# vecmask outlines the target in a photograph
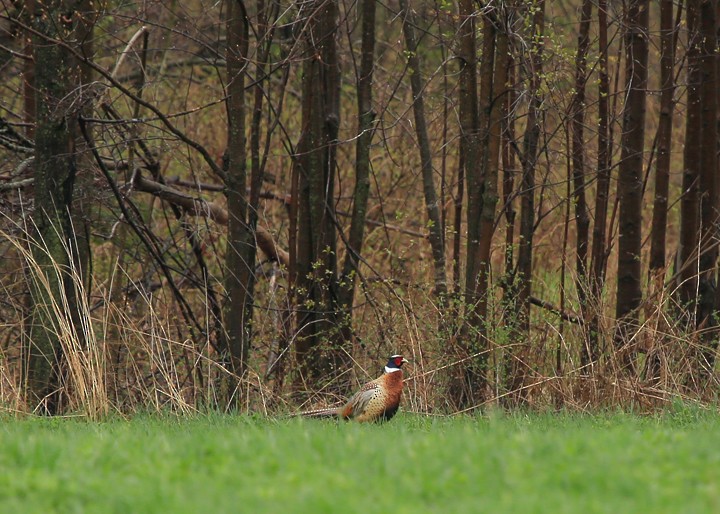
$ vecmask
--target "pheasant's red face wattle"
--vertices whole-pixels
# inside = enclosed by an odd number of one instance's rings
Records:
[[[385,373],[390,373],[400,371],[402,367],[402,365],[408,362],[402,355],[391,355],[385,367]]]

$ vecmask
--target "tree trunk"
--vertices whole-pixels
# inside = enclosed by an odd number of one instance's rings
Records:
[[[515,143],[515,117],[510,115],[513,106],[516,100],[516,94],[514,89],[510,89],[506,97],[504,111],[509,114],[505,117],[503,128],[502,151],[503,185],[502,195],[505,218],[505,225],[504,272],[503,313],[506,327],[510,327],[512,332],[516,331],[519,309],[517,298],[515,259],[515,222],[517,213],[514,206],[516,162],[515,155],[512,147]],[[508,84],[514,84],[514,65],[512,57],[508,55]],[[513,335],[512,339],[518,337]]]
[[[698,264],[697,266],[699,237],[698,233],[699,219],[699,178],[701,158],[702,131],[701,118],[701,81],[699,19],[699,0],[688,0],[687,5],[686,18],[689,42],[687,53],[687,103],[686,126],[683,165],[682,195],[680,205],[680,238],[678,252],[678,268],[677,272],[680,283],[678,288],[681,304],[685,311],[688,323],[693,322],[696,300]]]
[[[717,192],[718,186],[717,98],[716,91],[717,85],[716,20],[717,0],[703,0],[700,5],[701,59],[702,86],[701,91],[702,119],[701,156],[699,181],[700,219],[699,262],[697,323],[702,332],[703,349],[697,366],[701,375],[707,377],[714,367],[717,323],[715,314],[716,264],[718,253],[717,239],[718,233],[717,227],[718,217]]]
[[[478,145],[474,144],[475,135],[468,131],[472,113],[466,114],[464,120],[466,175],[468,194],[467,243],[465,297],[466,318],[461,333],[466,358],[462,372],[465,388],[461,401],[471,405],[483,400],[487,392],[487,363],[489,347],[487,339],[487,319],[490,267],[490,252],[495,223],[495,214],[498,197],[498,176],[504,100],[506,85],[508,37],[504,30],[497,31],[505,12],[483,12],[483,58],[480,70],[479,114],[483,124],[478,123],[479,132]],[[469,93],[467,77],[461,89],[461,96]]]
[[[479,134],[477,146],[473,145],[473,134],[467,134],[465,159],[468,196],[465,298],[466,318],[462,333],[468,359],[463,364],[466,390],[463,396],[461,405],[471,405],[483,400],[486,394],[487,381],[486,372],[487,359],[486,318],[487,312],[489,244],[491,240],[497,191],[497,166],[493,177],[491,152],[492,146],[491,132],[493,107],[501,111],[493,102],[497,32],[495,20],[490,17],[497,13],[487,13],[483,14],[483,58],[480,69],[480,86],[478,112],[482,117],[482,124],[478,123]],[[493,218],[488,230],[488,214]],[[492,201],[492,205],[485,206],[486,201]]]
[[[466,277],[465,292],[464,296],[466,310],[472,305],[473,297],[471,293],[477,275],[469,270],[474,269],[474,249],[477,245],[478,237],[480,204],[479,125],[477,78],[476,14],[472,0],[460,0],[459,5],[460,17],[458,30],[459,44],[458,58],[459,66],[459,116],[461,135],[459,180],[467,179],[468,195]],[[463,323],[462,330],[463,336],[458,341],[450,354],[450,359],[460,361],[459,365],[450,368],[450,383],[448,394],[451,403],[459,409],[468,408],[474,404],[474,388],[484,389],[482,385],[474,385],[482,379],[474,376],[473,370],[468,361],[475,345],[470,344],[468,325]],[[456,284],[460,283],[459,233],[461,222],[463,184],[459,181],[455,209],[455,230],[453,271]]]
[[[372,84],[374,67],[376,0],[363,0],[361,7],[362,13],[362,34],[360,64],[357,79],[358,135],[356,142],[355,183],[353,198],[353,207],[341,282],[340,301],[345,317],[344,324],[345,332],[344,339],[349,340],[350,334],[350,319],[360,258],[362,250],[368,201],[370,190],[370,148],[374,132],[375,114],[372,104]]]
[[[609,102],[608,54],[607,15],[607,5],[606,0],[598,0],[598,37],[599,55],[598,76],[598,139],[596,199],[594,217],[590,283],[592,300],[593,304],[597,306],[592,312],[588,321],[587,338],[587,346],[581,353],[587,358],[590,363],[597,361],[599,354],[599,310],[601,306],[601,297],[604,284],[607,257],[606,244],[607,221],[609,200],[610,172]]]
[[[36,113],[34,174],[35,204],[32,220],[35,231],[31,245],[33,261],[30,271],[32,300],[29,333],[27,372],[25,379],[29,402],[41,412],[54,415],[61,410],[65,394],[63,342],[81,341],[83,337],[78,310],[78,295],[82,289],[83,275],[77,259],[76,239],[71,219],[77,164],[72,125],[76,123],[77,112],[70,111],[70,106],[64,102],[76,84],[71,80],[76,74],[69,53],[59,45],[49,42],[44,38],[71,39],[74,28],[74,14],[67,2],[55,0],[35,5],[34,28],[40,33],[33,38],[33,54],[35,66],[34,81]]]
[[[254,267],[256,251],[255,230],[257,221],[256,208],[246,194],[247,180],[246,116],[245,81],[249,41],[249,21],[243,3],[231,1],[228,5],[226,24],[228,37],[226,56],[228,81],[227,90],[228,134],[226,182],[226,193],[229,217],[228,222],[225,282],[227,297],[224,312],[227,341],[222,350],[227,353],[222,358],[234,375],[227,377],[228,382],[222,385],[222,393],[228,407],[236,406],[241,394],[237,380],[241,381],[246,370],[251,337],[254,282],[255,284]]]
[[[468,311],[467,333],[464,337],[478,342],[470,346],[474,352],[482,351],[480,343],[484,344],[484,322],[481,303],[486,307],[486,301],[482,297],[486,295],[487,284],[480,281],[486,274],[481,272],[480,246],[481,242],[481,216],[484,211],[485,172],[487,167],[489,144],[489,119],[492,102],[492,92],[496,38],[496,29],[493,21],[488,18],[489,14],[483,14],[483,58],[480,68],[480,93],[478,99],[478,120],[482,119],[482,123],[477,121],[478,133],[466,132],[465,138],[466,146],[465,150],[466,176],[468,197],[467,216],[466,284],[466,307]],[[466,119],[472,115],[463,113]]]
[[[622,149],[618,183],[619,197],[619,228],[616,315],[618,325],[615,340],[618,347],[626,345],[637,328],[639,316],[638,309],[642,298],[641,285],[641,241],[644,132],[647,77],[648,39],[648,0],[632,0],[627,6],[625,42],[625,75],[626,81],[625,104],[623,110],[623,129],[621,139]],[[631,363],[629,359],[623,362],[623,366]]]
[[[23,66],[22,78],[23,92],[23,120],[27,125],[25,131],[26,137],[30,139],[34,138],[36,118],[36,97],[34,85],[35,81],[35,62],[29,59],[24,61]],[[33,23],[36,0],[26,0],[22,20],[30,27]],[[25,30],[23,34],[25,43],[23,46],[23,53],[26,55],[32,55],[33,51],[33,36],[29,31]]]
[[[297,149],[298,180],[297,263],[297,283],[295,292],[298,303],[296,323],[299,334],[296,349],[301,374],[300,379],[306,382],[305,386],[316,387],[333,383],[332,389],[339,393],[347,392],[347,384],[339,384],[333,379],[349,365],[347,349],[342,343],[338,315],[338,290],[334,212],[334,202],[337,137],[340,117],[339,102],[340,75],[336,49],[337,13],[337,1],[318,1],[311,3],[305,35],[305,57],[302,96],[302,133]]]
[[[650,269],[653,276],[663,272],[666,264],[666,239],[667,217],[672,136],[672,113],[674,105],[674,47],[673,0],[661,0],[660,43],[661,50],[660,61],[660,84],[661,88],[660,109],[660,115],[657,132],[657,149],[655,187],[651,233]]]
[[[580,20],[577,52],[575,62],[575,96],[573,100],[571,109],[572,129],[572,173],[574,189],[574,198],[576,229],[576,284],[578,299],[584,319],[588,319],[594,306],[587,301],[589,289],[587,279],[587,258],[589,246],[589,226],[590,222],[585,191],[585,144],[584,137],[585,115],[585,87],[587,79],[587,55],[590,41],[589,34],[592,12],[592,0],[583,0]],[[590,344],[585,343],[582,348],[581,361],[583,365],[588,364],[592,359],[589,350]]]
[[[672,135],[672,127],[675,85],[674,80],[674,38],[676,29],[674,25],[672,0],[661,0],[660,7],[660,86],[661,90],[659,119],[657,131],[657,151],[655,171],[655,185],[651,231],[650,270],[650,294],[659,294],[664,286],[666,262],[666,242]],[[661,364],[658,354],[653,349],[659,341],[653,340],[646,361],[646,375],[653,379],[659,378]],[[661,309],[660,301],[652,308]]]
[[[401,9],[404,13],[403,28],[406,43],[411,86],[413,97],[413,107],[416,132],[421,160],[421,165],[425,203],[429,221],[429,239],[432,250],[434,269],[435,294],[442,302],[447,292],[447,281],[446,277],[444,239],[439,205],[434,182],[434,172],[425,116],[422,79],[420,61],[417,52],[418,43],[415,34],[414,26],[415,22],[413,12],[407,5],[407,0],[400,0]]]
[[[512,406],[524,404],[527,400],[527,391],[525,387],[530,369],[528,362],[530,351],[529,341],[530,315],[530,299],[532,288],[532,247],[535,218],[535,175],[541,127],[541,108],[542,98],[540,90],[543,72],[544,27],[545,1],[539,0],[534,7],[531,58],[527,75],[530,77],[529,86],[530,99],[526,129],[523,142],[522,178],[520,188],[521,207],[520,212],[520,229],[518,249],[517,281],[518,293],[518,324],[517,339],[513,341],[513,348],[506,351],[505,360],[506,388],[510,393],[506,398],[506,404]],[[498,58],[502,55],[500,45],[498,45]]]

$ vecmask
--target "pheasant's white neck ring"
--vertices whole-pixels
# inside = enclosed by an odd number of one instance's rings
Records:
[[[401,371],[401,369],[399,368],[390,368],[387,366],[385,366],[384,369],[385,373],[388,374],[394,372]]]

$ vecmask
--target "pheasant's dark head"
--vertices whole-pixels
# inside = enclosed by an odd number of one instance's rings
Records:
[[[392,355],[389,359],[385,367],[385,373],[389,373],[400,370],[403,364],[407,363],[408,361],[400,355]]]

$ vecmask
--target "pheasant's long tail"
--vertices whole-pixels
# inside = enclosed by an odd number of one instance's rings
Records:
[[[320,418],[329,417],[338,417],[339,413],[337,408],[325,408],[323,409],[318,409],[307,411],[303,411],[296,414],[296,416],[309,417],[316,417]]]

